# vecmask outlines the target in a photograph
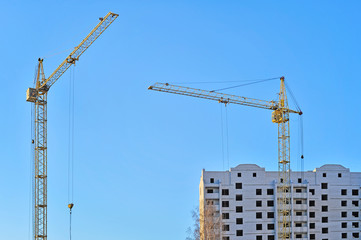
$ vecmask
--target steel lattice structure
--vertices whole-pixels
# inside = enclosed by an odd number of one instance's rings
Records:
[[[156,83],[147,89],[152,90],[170,93],[194,97],[217,101],[217,102],[227,104],[235,104],[248,106],[271,110],[273,110],[271,121],[278,124],[278,172],[279,176],[277,190],[277,211],[278,239],[281,240],[291,239],[291,220],[290,175],[290,140],[289,113],[296,113],[302,115],[302,112],[289,109],[288,104],[284,80],[284,77],[280,77],[281,85],[278,101],[268,101],[245,97],[198,89],[173,85],[166,83]]]
[[[34,224],[34,232],[37,232],[36,237],[39,239],[46,239],[47,233],[47,165],[47,91],[39,90],[37,100],[34,105],[35,109],[35,137],[34,141],[35,157],[35,165],[34,198],[35,196],[34,203],[35,210],[34,221],[39,224]],[[38,66],[37,80],[44,79],[43,65],[41,59]],[[39,85],[40,81],[37,81],[37,85]]]
[[[43,59],[38,59],[38,66],[36,78],[36,87],[27,89],[27,101],[34,103],[34,132],[35,139],[33,139],[34,147],[34,179],[34,200],[33,233],[33,240],[47,240],[47,95],[50,88],[66,71],[71,65],[75,63],[84,52],[104,31],[118,16],[117,14],[109,12],[104,18],[100,18],[100,22],[60,65],[50,76],[49,78],[45,78],[43,67]]]
[[[284,82],[284,78],[281,78],[281,84],[279,96],[279,104],[278,102],[279,109],[274,112],[272,121],[278,124],[278,172],[279,178],[277,192],[277,196],[281,196],[277,198],[278,233],[278,239],[282,240],[291,239],[291,230],[292,226],[291,211],[291,194],[290,167],[290,137],[289,116],[290,110],[289,112],[288,104]],[[297,113],[302,114],[302,111]]]

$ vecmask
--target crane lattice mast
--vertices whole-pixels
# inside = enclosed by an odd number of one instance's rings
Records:
[[[278,178],[277,195],[279,196],[277,199],[277,211],[278,239],[281,240],[291,239],[291,200],[290,161],[290,138],[289,115],[291,113],[302,115],[301,111],[289,109],[286,93],[284,77],[280,77],[281,85],[278,101],[268,101],[222,93],[180,86],[173,85],[166,83],[156,83],[147,89],[152,90],[170,93],[194,97],[217,101],[217,102],[227,104],[236,104],[266,109],[273,110],[271,121],[278,124]]]
[[[43,59],[38,58],[38,64],[35,88],[28,88],[27,93],[27,101],[34,103],[34,137],[33,141],[34,147],[34,179],[33,194],[34,199],[33,240],[47,240],[47,95],[50,88],[66,71],[69,67],[75,63],[84,52],[108,27],[119,15],[111,12],[109,12],[104,18],[100,18],[100,21],[97,25],[87,36],[70,54],[48,78],[45,78],[43,67]]]

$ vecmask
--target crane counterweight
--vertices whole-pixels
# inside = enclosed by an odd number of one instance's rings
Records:
[[[35,102],[37,98],[37,90],[33,88],[28,88],[26,94],[26,101],[31,102]]]

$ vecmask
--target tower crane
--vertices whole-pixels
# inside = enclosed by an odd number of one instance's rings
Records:
[[[285,85],[284,77],[280,77],[280,89],[278,101],[268,101],[245,97],[204,90],[187,87],[173,85],[166,83],[156,83],[148,88],[150,90],[176,94],[212,100],[225,104],[235,104],[272,110],[272,122],[278,124],[278,161],[277,212],[278,239],[281,240],[291,239],[291,198],[290,194],[291,190],[290,169],[290,138],[289,115],[291,113],[302,115],[302,111],[289,109]]]
[[[79,58],[88,48],[108,27],[119,15],[111,12],[110,12],[103,18],[99,18],[100,22],[96,26],[86,37],[69,55],[48,78],[45,78],[43,67],[43,59],[39,58],[38,63],[35,88],[27,88],[26,100],[33,103],[34,107],[34,139],[32,140],[34,148],[34,180],[33,193],[34,199],[33,240],[47,240],[47,96],[50,88],[67,70],[72,65],[76,63],[79,59]]]

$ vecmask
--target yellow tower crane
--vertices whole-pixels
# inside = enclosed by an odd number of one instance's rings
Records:
[[[45,78],[43,67],[43,59],[38,58],[38,64],[35,88],[28,88],[27,92],[26,101],[34,103],[34,137],[33,141],[34,147],[34,179],[34,201],[33,240],[47,240],[47,95],[50,88],[66,71],[70,66],[74,64],[85,51],[108,27],[119,15],[111,12],[110,12],[103,18],[99,18],[100,22],[96,26],[87,36],[70,54],[48,78]]]
[[[288,106],[284,77],[280,77],[281,83],[279,97],[278,101],[267,101],[244,97],[204,90],[172,85],[167,83],[156,83],[147,89],[152,90],[170,93],[212,100],[226,104],[236,104],[260,108],[272,110],[272,122],[277,123],[278,125],[278,171],[277,196],[277,211],[278,239],[281,240],[291,239],[291,203],[290,166],[290,138],[289,113],[294,113],[302,115],[302,111],[291,110]]]

